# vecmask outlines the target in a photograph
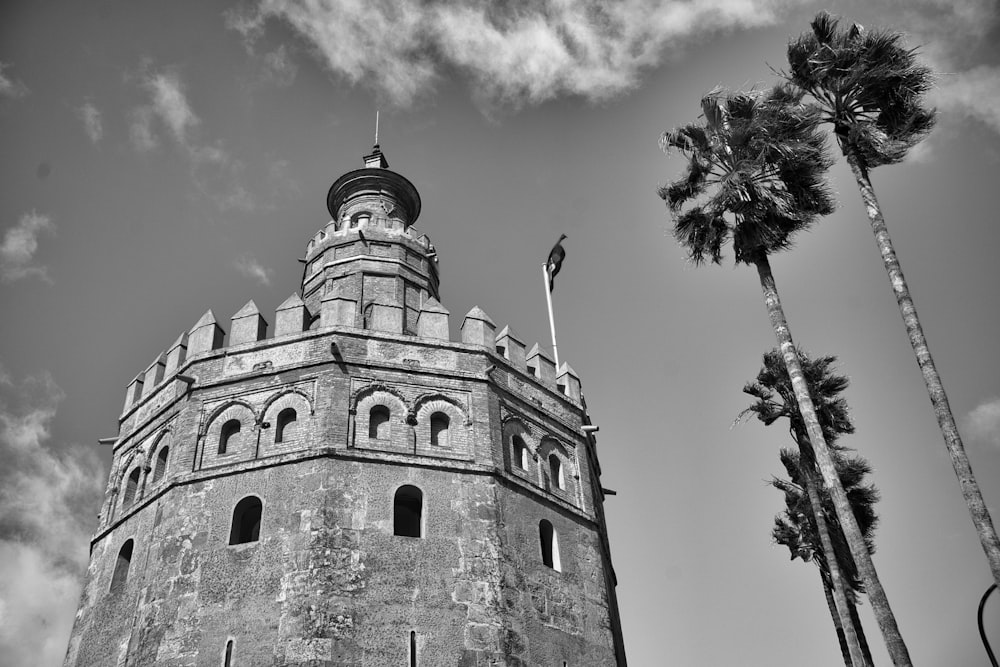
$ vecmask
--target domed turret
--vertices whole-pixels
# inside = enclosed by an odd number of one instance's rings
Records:
[[[376,143],[371,154],[364,156],[365,167],[347,173],[336,180],[330,189],[327,198],[327,207],[333,220],[341,220],[348,219],[359,211],[369,210],[368,207],[373,206],[384,212],[388,219],[401,223],[404,227],[408,227],[415,222],[420,213],[421,201],[417,190],[409,180],[399,174],[388,169],[388,162]]]
[[[308,242],[302,288],[303,299],[311,313],[320,313],[323,301],[338,300],[339,324],[368,328],[384,328],[397,333],[416,334],[419,311],[428,298],[439,298],[439,281],[435,250],[426,236],[418,233],[412,226],[420,214],[421,202],[417,190],[408,179],[388,169],[388,162],[376,143],[371,154],[364,156],[365,167],[346,173],[333,183],[327,197],[327,207],[333,219]]]

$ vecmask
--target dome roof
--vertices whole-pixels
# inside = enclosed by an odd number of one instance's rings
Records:
[[[376,195],[393,200],[394,204],[400,208],[407,226],[412,225],[419,216],[421,205],[420,196],[412,183],[401,175],[386,168],[378,167],[365,167],[344,174],[333,183],[327,195],[327,207],[333,220],[337,220],[344,205],[357,197],[367,195]]]

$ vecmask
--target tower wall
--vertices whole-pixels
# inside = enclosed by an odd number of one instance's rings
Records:
[[[410,632],[415,632],[418,665],[534,664],[615,665],[618,634],[610,562],[596,505],[601,503],[593,440],[581,431],[586,415],[579,401],[483,346],[332,326],[198,353],[125,408],[108,493],[66,665],[219,665],[229,639],[241,665],[406,665]],[[393,535],[393,493],[405,483],[424,492],[423,537]],[[249,544],[229,545],[234,506],[249,494],[262,499],[260,539]],[[551,522],[558,537],[561,572],[542,563],[539,529],[541,519]],[[119,550],[128,538],[135,542],[125,588],[113,592],[111,582]],[[274,443],[277,414],[291,405],[299,414],[294,435]],[[369,438],[371,405],[388,407],[392,417],[385,437]],[[447,445],[432,446],[429,421],[433,411],[450,415]],[[218,454],[222,422],[241,420],[240,438]],[[521,468],[510,447],[516,433],[531,451],[527,468]],[[562,490],[550,477],[549,455],[560,458],[564,474]],[[125,501],[129,476],[138,468],[141,477],[129,505]],[[162,447],[169,447],[166,472],[156,473]]]
[[[300,297],[294,294],[276,309],[274,335],[267,339],[267,321],[251,300],[233,316],[229,338],[210,310],[129,384],[88,572],[65,663],[66,667],[168,667],[277,665],[359,667],[478,665],[589,667],[625,664],[594,435],[575,373],[567,364],[557,367],[536,344],[529,353],[509,327],[500,331],[478,306],[464,317],[460,342],[449,340],[449,312],[439,303],[436,251],[412,226],[420,211],[420,198],[410,182],[391,171],[377,146],[363,168],[337,179],[327,198],[333,220],[308,243]]]

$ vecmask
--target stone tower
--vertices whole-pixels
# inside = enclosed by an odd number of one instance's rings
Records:
[[[128,385],[105,499],[65,665],[84,667],[308,665],[394,667],[484,666],[595,667],[625,664],[594,434],[573,368],[555,365],[537,344],[529,350],[510,328],[500,330],[478,306],[464,317],[458,342],[449,338],[449,312],[441,304],[435,247],[412,227],[420,212],[420,197],[410,181],[391,170],[377,144],[362,168],[338,178],[326,198],[332,220],[308,241],[301,289],[276,308],[273,332],[252,300],[232,317],[228,338],[210,310]]]

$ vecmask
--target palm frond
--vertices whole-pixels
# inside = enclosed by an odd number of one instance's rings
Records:
[[[696,264],[701,264],[707,260],[717,264],[722,262],[722,248],[728,240],[729,234],[729,229],[722,217],[708,213],[701,207],[695,207],[675,217],[674,236],[688,251],[690,259]]]
[[[788,548],[793,560],[797,558],[814,562],[828,577],[829,567],[819,539],[815,511],[820,511],[828,526],[838,566],[855,592],[864,592],[860,577],[837,519],[829,494],[823,486],[817,489],[822,507],[812,508],[805,487],[809,482],[807,471],[812,470],[813,479],[819,479],[809,442],[782,356],[776,349],[764,354],[762,367],[754,381],[747,383],[743,391],[758,399],[743,412],[755,413],[760,420],[777,415],[789,418],[791,430],[800,449],[782,448],[779,457],[788,478],[773,477],[768,483],[783,493],[786,510],[776,516],[771,535],[775,542]],[[799,351],[801,366],[822,427],[833,452],[834,465],[843,485],[869,551],[874,551],[874,532],[878,519],[874,507],[880,498],[877,489],[865,481],[871,473],[871,466],[865,459],[848,453],[846,448],[836,442],[838,437],[854,432],[846,401],[842,395],[850,383],[847,378],[835,372],[836,357],[832,355],[813,358]]]
[[[702,97],[701,102],[702,111],[706,122],[706,126],[709,131],[715,133],[724,129],[726,118],[725,90],[721,87],[717,87]]]
[[[789,70],[783,74],[787,81],[811,95],[827,120],[833,123],[843,150],[852,152],[867,169],[902,161],[910,149],[925,137],[934,125],[935,111],[925,106],[924,98],[934,84],[931,70],[918,62],[916,50],[906,48],[902,34],[888,29],[865,30],[856,24],[845,30],[840,28],[838,20],[823,12],[811,24],[812,30],[790,41],[787,51]]]
[[[821,11],[814,19],[811,23],[811,27],[816,40],[821,44],[829,44],[835,39],[839,20],[834,17],[826,11]]]
[[[684,154],[690,154],[709,150],[709,142],[704,128],[696,124],[690,124],[666,132],[659,138],[660,149],[669,154],[672,148]]]
[[[817,108],[803,104],[801,91],[790,85],[781,85],[767,91],[729,92],[716,87],[701,99],[704,124],[691,124],[666,132],[659,141],[664,151],[680,151],[688,160],[688,168],[680,178],[658,189],[675,219],[674,235],[697,264],[708,259],[718,264],[724,244],[733,239],[736,263],[752,263],[771,253],[790,247],[792,236],[833,210],[833,201],[822,176],[832,162],[819,126],[821,118]]]

